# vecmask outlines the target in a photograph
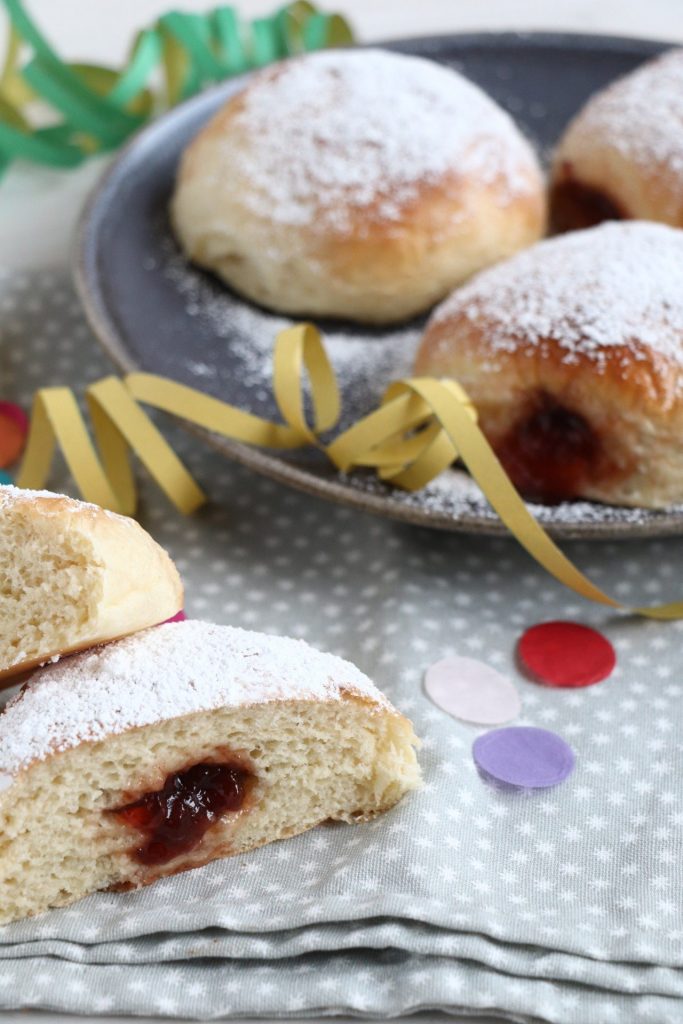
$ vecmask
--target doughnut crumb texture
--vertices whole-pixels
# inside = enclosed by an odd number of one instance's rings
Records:
[[[99,889],[132,889],[163,877],[296,834],[327,820],[364,821],[391,807],[420,781],[412,727],[353,665],[298,641],[193,621],[166,624],[73,657],[34,674],[0,719],[0,924],[68,904]]]
[[[544,184],[535,154],[507,114],[478,88],[457,73],[432,61],[379,50],[327,50],[284,62],[254,75],[195,138],[184,154],[172,206],[173,226],[189,258],[211,269],[248,298],[284,313],[330,315],[378,323],[404,320],[430,306],[471,273],[537,239],[545,226]]]
[[[0,575],[3,581],[0,593],[0,678],[59,657],[63,654],[131,633],[172,616],[183,606],[183,590],[178,574],[170,558],[135,521],[92,505],[46,491],[21,490],[9,485],[0,486]]]

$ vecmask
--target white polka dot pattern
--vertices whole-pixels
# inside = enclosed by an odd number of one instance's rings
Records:
[[[143,486],[142,521],[176,559],[186,584],[188,615],[299,637],[356,662],[414,722],[425,742],[420,757],[427,785],[381,819],[361,827],[333,826],[127,894],[102,893],[65,910],[0,929],[0,1008],[41,1007],[60,1011],[195,1017],[320,1014],[320,1010],[389,1016],[427,1008],[503,1013],[519,1020],[540,1019],[560,1024],[647,1022],[680,1024],[683,993],[683,724],[681,664],[682,623],[660,624],[615,617],[572,596],[531,564],[513,542],[429,532],[381,521],[286,490],[226,461],[174,427],[168,433],[214,501],[190,521],[179,517],[152,486]],[[553,729],[577,752],[577,770],[565,784],[543,795],[494,790],[477,778],[469,751],[480,730],[449,718],[430,703],[420,687],[425,667],[440,657],[477,656],[514,680],[523,698],[520,723]],[[110,370],[85,327],[70,287],[62,276],[0,276],[0,321],[3,394],[26,403],[41,383],[82,385]],[[602,629],[616,647],[619,667],[606,683],[571,693],[538,687],[518,676],[514,659],[514,642],[526,626],[550,618],[578,619]],[[620,597],[664,601],[679,589],[683,540],[568,545],[571,554],[592,577]]]

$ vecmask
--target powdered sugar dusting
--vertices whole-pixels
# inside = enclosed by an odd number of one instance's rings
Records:
[[[186,314],[191,318],[198,318],[207,323],[216,337],[225,339],[233,356],[239,360],[239,381],[244,388],[255,393],[257,398],[265,399],[272,391],[273,353],[277,333],[301,321],[277,315],[243,301],[223,286],[216,288],[214,281],[188,263],[169,238],[164,246],[164,260],[161,271],[183,298]],[[332,322],[324,328],[325,347],[343,392],[358,395],[359,385],[365,385],[377,398],[390,380],[409,374],[423,326],[421,322],[391,329],[354,326],[352,330]],[[189,346],[185,365],[189,374],[197,380],[197,387],[216,376],[215,366],[195,358]]]
[[[350,486],[376,496],[389,499],[394,505],[412,508],[426,515],[431,522],[442,521],[469,523],[476,522],[477,527],[488,527],[493,532],[505,533],[497,515],[491,507],[476,481],[463,470],[455,468],[445,471],[418,492],[409,492],[386,486],[375,475],[357,473],[346,479]],[[607,505],[586,501],[572,501],[550,506],[529,502],[524,503],[534,518],[553,533],[568,535],[604,530],[606,536],[615,528],[646,528],[656,532],[656,524],[666,525],[667,521],[679,523],[683,520],[683,504],[657,511],[649,509]]]
[[[484,184],[502,182],[501,203],[508,203],[531,188],[530,173],[536,165],[532,152],[509,116],[473,84],[455,72],[430,60],[377,50],[331,50],[305,56],[267,72],[250,84],[235,122],[246,130],[251,143],[236,157],[254,189],[245,199],[255,211],[290,226],[317,223],[344,228],[349,206],[360,209],[379,202],[380,215],[389,220],[400,217],[403,205],[415,197],[419,184],[437,182],[445,174],[471,175]]]
[[[19,488],[11,484],[2,484],[0,487],[0,509],[18,501],[33,501],[37,499],[58,499],[80,507],[99,511],[99,507],[86,502],[80,502],[67,496],[46,490],[36,490]]]
[[[383,332],[381,336],[369,336],[363,332],[347,333],[341,330],[326,332],[324,336],[325,347],[342,389],[351,376],[357,377],[362,374],[379,387],[385,386],[393,376],[408,374],[420,333],[420,328],[400,328]],[[255,383],[272,384],[274,341],[278,333],[298,321],[272,316],[257,308],[244,305],[234,307],[230,320],[230,332],[250,341],[240,350],[244,358],[245,374],[244,383],[248,386]]]
[[[618,81],[591,99],[579,116],[576,130],[602,140],[644,169],[651,172],[653,163],[676,174],[683,174],[683,49],[677,49],[667,53]]]
[[[95,513],[99,515],[104,514],[115,519],[123,524],[134,525],[134,520],[98,506],[92,503],[72,498],[66,495],[44,490],[22,489],[10,484],[2,484],[0,488],[0,512],[16,502],[34,502],[38,499],[58,499],[61,506],[64,502],[74,513],[78,512]]]
[[[343,689],[350,689],[388,708],[386,700],[363,673],[346,660],[317,651],[302,641],[196,621],[163,624],[128,638],[66,659],[37,673],[0,716],[0,775],[13,775],[33,761],[88,741],[97,741],[133,728],[201,711],[288,699],[339,701]]]
[[[194,267],[190,266],[169,237],[164,246],[164,258],[157,270],[170,280],[182,298],[188,315],[209,323],[213,333],[224,340],[229,352],[237,357],[237,365],[222,356],[218,363],[198,360],[189,344],[184,364],[199,388],[206,387],[206,381],[221,382],[217,393],[234,401],[235,379],[245,388],[237,403],[251,411],[266,412],[257,405],[272,394],[272,347],[276,332],[294,322],[248,305]],[[373,332],[363,327],[355,327],[352,332],[329,323],[324,330],[325,344],[340,381],[346,418],[350,422],[377,406],[377,400],[389,381],[410,375],[415,351],[423,329],[419,323],[388,331]],[[426,522],[472,524],[502,533],[505,529],[473,479],[462,470],[448,470],[415,494],[382,484],[375,475],[362,472],[339,476],[346,487],[378,498],[385,514],[393,509],[412,508],[424,514]],[[531,512],[552,532],[566,535],[613,527],[620,531],[657,529],[657,523],[666,528],[667,515],[678,523],[683,515],[683,505],[664,512],[603,505],[584,501],[552,506],[530,505]],[[467,285],[446,302],[457,304]]]
[[[446,300],[435,312],[433,322],[440,323],[459,313],[474,323],[486,322],[486,347],[489,353],[519,351],[521,341],[530,351],[549,338],[560,347],[564,363],[575,363],[580,355],[590,357],[599,371],[605,364],[607,351],[617,346],[625,347],[625,359],[651,359],[653,353],[678,366],[683,366],[683,231],[655,223],[631,221],[605,225],[547,240],[482,273]]]

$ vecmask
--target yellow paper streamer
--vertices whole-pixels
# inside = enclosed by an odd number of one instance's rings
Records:
[[[133,373],[122,381],[111,376],[89,387],[86,396],[97,446],[93,445],[72,391],[65,388],[40,389],[35,398],[28,441],[17,483],[19,487],[40,488],[46,484],[55,450],[58,445],[84,499],[129,515],[135,513],[136,491],[128,454],[134,452],[175,506],[187,515],[207,499],[139,403],[145,404],[230,439],[257,446],[285,450],[314,444],[343,472],[362,466],[375,469],[382,478],[411,491],[422,487],[460,457],[498,515],[525,550],[556,579],[583,597],[618,610],[626,607],[600,589],[567,558],[530,513],[477,424],[476,410],[457,381],[420,378],[393,382],[384,394],[380,407],[325,445],[319,438],[337,424],[341,409],[338,385],[318,330],[308,323],[280,332],[275,345],[273,387],[282,423],[271,422],[168,379],[145,373]],[[658,606],[630,609],[638,615],[664,620],[683,618],[683,600]],[[303,388],[307,374],[313,406],[313,424],[306,420]]]
[[[17,479],[17,486],[30,489],[41,489],[48,479],[55,451],[59,447],[81,493],[86,500],[126,515],[134,515],[138,496],[128,459],[128,449],[133,450],[165,493],[182,513],[189,514],[205,502],[206,497],[155,426],[120,380],[110,376],[91,386],[85,394],[99,451],[93,445],[73,392],[67,388],[48,388],[39,390],[34,399],[29,433],[25,453]]]

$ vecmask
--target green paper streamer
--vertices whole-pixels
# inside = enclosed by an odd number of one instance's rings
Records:
[[[83,159],[85,154],[80,148],[73,146],[67,141],[58,140],[54,142],[46,132],[39,131],[30,134],[20,131],[5,123],[0,123],[0,160],[9,162],[9,155],[49,166],[66,168],[77,166]]]
[[[214,35],[224,60],[227,75],[237,75],[245,72],[249,66],[246,52],[240,31],[239,23],[234,9],[227,7],[216,8],[211,17],[213,25]]]
[[[241,22],[233,6],[220,6],[202,15],[173,10],[162,16],[154,25],[136,33],[125,67],[119,71],[97,65],[64,63],[31,18],[21,0],[0,0],[10,19],[9,45],[0,76],[0,176],[15,158],[58,168],[74,167],[94,153],[115,149],[152,115],[195,94],[206,85],[266,65],[287,56],[324,47],[350,45],[353,41],[352,29],[341,15],[321,13],[307,0],[298,0],[278,9],[272,16]],[[27,112],[28,103],[38,97],[60,120],[46,128],[32,123]],[[160,90],[151,87],[158,70],[163,81]]]
[[[129,115],[107,101],[83,84],[70,70],[37,57],[22,70],[22,76],[34,90],[65,116],[65,123],[76,133],[85,132],[99,140],[104,148],[118,144],[129,134],[142,124],[142,118]]]
[[[115,82],[108,95],[111,102],[123,107],[141,101],[151,111],[152,105],[152,95],[147,89],[147,84],[154,70],[159,64],[162,58],[162,47],[158,34],[148,29],[138,33],[132,48],[128,66],[122,73],[114,72]]]
[[[252,24],[252,61],[258,67],[262,67],[277,60],[284,55],[277,30],[278,26],[269,19],[257,19]]]

